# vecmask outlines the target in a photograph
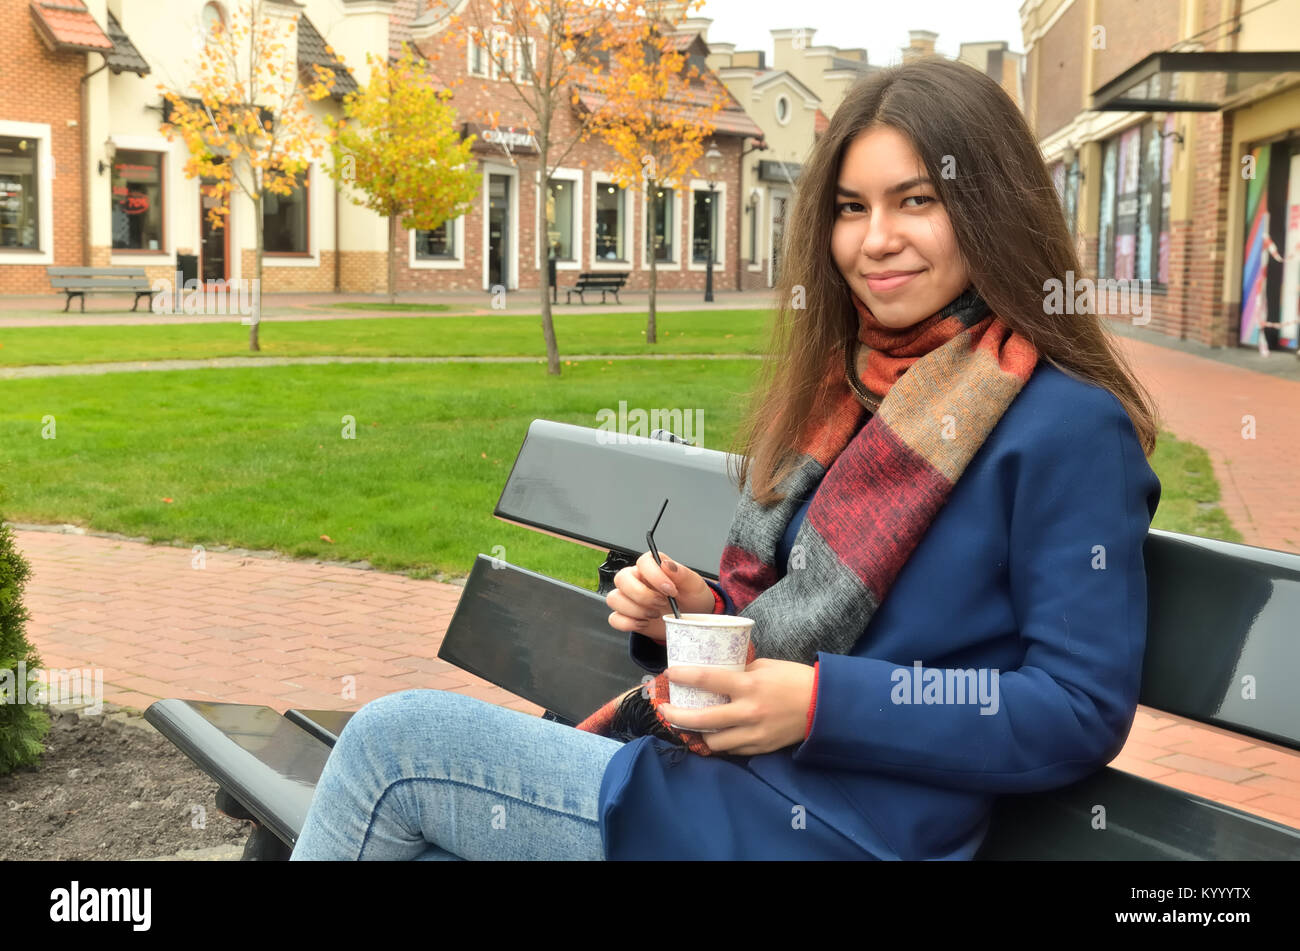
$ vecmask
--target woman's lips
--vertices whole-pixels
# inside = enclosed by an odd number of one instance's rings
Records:
[[[920,272],[916,271],[884,278],[867,277],[868,286],[875,293],[889,292],[907,283]]]

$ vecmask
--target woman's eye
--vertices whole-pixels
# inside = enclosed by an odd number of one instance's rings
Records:
[[[929,196],[921,195],[916,195],[914,196],[910,196],[904,201],[919,200],[923,202],[933,202],[935,199]],[[912,206],[916,208],[920,206]]]
[[[836,210],[837,215],[842,213],[851,206],[862,208],[862,204],[855,202],[837,203]]]

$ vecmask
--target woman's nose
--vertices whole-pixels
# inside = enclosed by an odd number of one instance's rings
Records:
[[[901,238],[893,222],[887,214],[875,214],[868,217],[863,236],[861,250],[864,255],[875,258],[879,258],[898,251],[901,245]]]

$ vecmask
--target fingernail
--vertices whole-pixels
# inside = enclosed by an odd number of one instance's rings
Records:
[[[664,582],[660,589],[665,592],[668,596],[676,598],[677,594],[677,590],[671,582]]]
[[[665,570],[675,572],[677,569],[677,565],[670,559],[664,557],[662,566]]]

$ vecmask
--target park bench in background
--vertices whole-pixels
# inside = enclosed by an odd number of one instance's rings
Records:
[[[611,293],[615,296],[616,302],[621,303],[619,299],[619,292],[625,284],[629,276],[628,272],[581,272],[574,287],[566,289],[566,304],[571,303],[571,295],[576,292],[579,296],[581,301],[585,306],[584,293],[590,291],[600,291],[602,299],[602,305],[606,300],[606,293]]]
[[[85,293],[131,293],[135,295],[132,311],[136,311],[140,297],[150,297],[154,292],[143,268],[47,267],[47,274],[54,288],[66,294],[64,313],[68,311],[72,297],[80,297],[81,313],[84,309]]]
[[[1295,607],[1300,587],[1300,556],[1151,529],[1144,548],[1149,585],[1149,624],[1140,701],[1151,708],[1300,750],[1300,693],[1290,686],[1300,673],[1300,643],[1294,636]],[[603,592],[620,566],[633,563],[644,549],[645,533],[665,496],[672,501],[655,536],[662,549],[714,581],[738,495],[725,470],[726,454],[662,441],[617,444],[603,431],[537,419],[531,425],[493,514],[496,518],[574,541],[607,554],[600,571]],[[645,674],[628,656],[627,635],[610,628],[604,596],[480,554],[474,565],[439,652],[439,657],[546,709],[545,717],[572,725]],[[1300,859],[1300,831],[1106,766],[1077,783],[1048,793],[1000,797],[980,859]],[[328,752],[352,713],[290,710],[282,716],[269,707],[170,699],[153,703],[145,717],[219,783],[218,808],[258,824],[245,852],[247,858],[285,858],[296,840]],[[1256,700],[1241,700],[1240,677],[1249,672],[1262,680]],[[1106,830],[1093,829],[1093,808],[1106,805]]]

